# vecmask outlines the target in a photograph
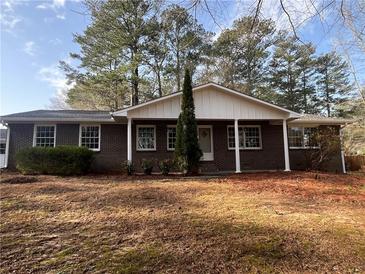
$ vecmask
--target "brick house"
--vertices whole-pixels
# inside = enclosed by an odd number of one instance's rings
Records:
[[[203,155],[201,162],[202,172],[215,172],[228,171],[239,172],[247,170],[278,170],[305,169],[305,152],[309,149],[317,149],[309,146],[311,133],[320,127],[334,127],[340,139],[340,128],[351,121],[347,120],[300,114],[214,83],[209,83],[195,87],[193,91],[198,125],[198,136]],[[12,114],[1,117],[2,123],[8,127],[6,166],[11,169],[16,168],[15,153],[24,147],[67,145],[85,146],[96,152],[93,170],[103,172],[120,170],[121,163],[127,160],[132,161],[138,166],[142,158],[161,160],[173,157],[176,134],[176,122],[180,111],[181,91],[111,113],[103,111],[55,110],[41,110]],[[328,171],[345,172],[343,154],[340,146],[323,168]]]

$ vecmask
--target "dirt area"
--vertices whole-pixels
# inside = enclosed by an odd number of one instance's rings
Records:
[[[279,173],[256,173],[217,177],[178,178],[174,177],[149,177],[99,176],[70,177],[40,176],[24,180],[17,174],[6,173],[1,175],[0,192],[1,212],[0,235],[1,239],[0,268],[2,273],[71,273],[156,273],[365,273],[365,178],[361,174],[347,175],[301,172]]]

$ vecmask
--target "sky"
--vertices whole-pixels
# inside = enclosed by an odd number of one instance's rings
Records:
[[[0,6],[0,27],[0,115],[31,110],[50,108],[52,99],[62,95],[69,86],[62,71],[58,66],[60,59],[70,63],[69,52],[78,52],[79,48],[73,41],[73,33],[82,33],[90,22],[85,9],[81,1],[53,0],[46,1],[38,0],[31,1],[19,0],[2,0]],[[217,37],[222,30],[230,26],[234,20],[252,11],[254,0],[243,0],[227,1],[214,0],[206,2],[209,4],[209,11],[205,6],[192,12],[197,19],[206,29],[215,33]],[[333,48],[339,32],[315,19],[302,23],[311,11],[311,7],[307,8],[307,13],[303,11],[304,0],[286,0],[288,4],[288,9],[293,11],[295,23],[300,24],[299,35],[304,42],[311,42],[316,45],[318,54],[329,51]],[[277,24],[279,28],[290,29],[289,20],[279,11],[278,0],[265,0],[262,9],[262,15],[267,18],[272,18]],[[188,7],[192,2],[182,0],[177,3]],[[354,66],[360,70],[361,64],[355,61]],[[364,82],[365,76],[360,73],[360,80]],[[166,5],[173,1],[166,1]],[[341,33],[346,37],[347,33]]]

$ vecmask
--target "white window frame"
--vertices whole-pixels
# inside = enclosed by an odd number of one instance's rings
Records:
[[[244,146],[243,147],[239,147],[240,150],[262,150],[262,138],[261,125],[240,125],[238,126],[239,130],[241,127],[243,131],[243,138],[244,138],[243,142]],[[246,143],[245,128],[258,128],[259,130],[259,142],[260,146],[258,147],[246,147],[245,145]],[[229,146],[229,128],[233,128],[234,130],[234,126],[232,125],[228,125],[227,128],[227,144],[228,150],[235,150],[235,148]]]
[[[88,149],[92,151],[96,151],[97,152],[101,150],[101,124],[80,124],[79,127],[79,147],[85,147],[87,146],[82,146],[82,127],[98,127],[98,132],[99,138],[98,143],[98,147],[97,149],[93,148],[88,148]]]
[[[177,126],[175,125],[167,125],[166,132],[166,143],[167,151],[173,151],[176,149],[174,148],[169,148],[169,137],[168,132],[170,128],[175,128],[175,130]]]
[[[303,145],[299,147],[297,146],[290,146],[289,144],[289,149],[294,149],[292,150],[299,149],[318,149],[321,147],[317,146],[305,146],[304,143],[304,132],[305,128],[318,128],[318,126],[309,126],[293,125],[288,127],[288,142],[290,145],[289,139],[290,141],[290,128],[300,128],[302,132],[302,141]]]
[[[146,124],[148,125],[136,125],[136,151],[156,151],[156,125],[150,125]],[[138,145],[138,141],[139,135],[138,137],[139,129],[141,128],[153,128],[154,136],[154,148],[139,148]]]
[[[57,135],[57,125],[55,124],[34,124],[33,133],[33,147],[44,147],[42,146],[36,146],[37,131],[37,127],[42,127],[40,126],[49,127],[54,127],[54,143],[53,147],[57,146],[56,145]]]

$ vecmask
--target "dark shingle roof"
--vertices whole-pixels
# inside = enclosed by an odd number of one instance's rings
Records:
[[[292,123],[312,123],[331,124],[342,124],[353,123],[354,121],[355,120],[341,118],[335,117],[329,117],[317,115],[309,114],[303,114],[300,118],[293,120]]]
[[[5,121],[24,120],[24,121],[29,120],[35,120],[62,121],[62,120],[67,121],[67,120],[72,121],[111,121],[113,120],[110,113],[106,111],[82,110],[36,110],[32,111],[10,114],[11,115],[0,116],[1,120]]]

